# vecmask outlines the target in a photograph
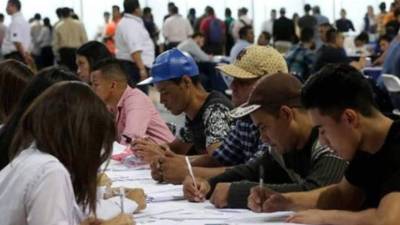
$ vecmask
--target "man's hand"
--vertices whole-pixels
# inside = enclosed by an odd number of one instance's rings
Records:
[[[132,149],[135,151],[135,155],[143,159],[144,162],[149,163],[150,163],[156,158],[164,155],[165,151],[165,148],[155,143],[149,139],[147,138],[139,138],[141,139],[136,139],[132,145]]]
[[[215,188],[210,198],[210,202],[217,208],[223,208],[228,206],[228,196],[231,183],[218,183]]]
[[[311,210],[301,211],[289,217],[286,221],[286,222],[293,223],[308,224],[312,225],[331,224],[329,221],[333,212],[332,210],[318,210],[315,209]]]
[[[153,179],[161,182],[165,182],[175,184],[181,184],[185,178],[188,174],[188,170],[184,156],[173,153],[169,151],[165,151],[165,154],[154,159],[151,164],[151,172]]]
[[[185,199],[186,199],[192,202],[201,202],[205,201],[206,197],[206,196],[210,190],[210,186],[208,182],[208,181],[198,177],[195,178],[197,186],[193,183],[193,180],[191,176],[186,176],[186,177],[183,183],[183,190]]]
[[[292,204],[290,200],[283,195],[267,188],[261,188],[257,186],[258,187],[253,187],[250,192],[250,194],[248,198],[248,206],[252,211],[260,213],[261,212],[271,212],[289,210],[292,206]]]

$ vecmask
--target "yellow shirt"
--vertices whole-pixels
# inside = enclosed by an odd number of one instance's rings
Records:
[[[83,43],[87,42],[87,35],[84,27],[82,23],[78,21],[71,18],[67,18],[65,19],[64,19],[55,27],[53,37],[53,49],[56,54],[57,54],[59,49],[64,47],[71,48],[76,48],[80,47]]]

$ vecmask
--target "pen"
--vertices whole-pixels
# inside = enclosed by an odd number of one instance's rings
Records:
[[[185,156],[186,163],[189,171],[189,173],[192,178],[194,184],[197,189],[197,186],[195,178],[193,172],[192,167],[190,163],[189,158],[188,156]]]
[[[262,165],[260,165],[259,168],[259,188],[262,189],[263,189],[264,179],[264,169]]]
[[[120,187],[120,201],[121,209],[121,213],[124,213],[124,202],[125,192],[124,187]]]

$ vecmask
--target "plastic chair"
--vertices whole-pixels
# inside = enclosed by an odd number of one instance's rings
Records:
[[[390,93],[393,105],[397,109],[393,110],[393,114],[400,115],[400,80],[397,76],[389,74],[384,74],[381,76],[384,84],[389,93]]]

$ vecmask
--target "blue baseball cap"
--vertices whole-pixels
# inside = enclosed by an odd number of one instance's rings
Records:
[[[187,53],[179,50],[176,48],[167,51],[161,54],[156,58],[150,71],[151,77],[148,78],[138,83],[137,85],[143,85],[160,82],[182,77],[182,76],[186,75],[191,77],[199,75],[199,70],[197,65],[193,58]]]

